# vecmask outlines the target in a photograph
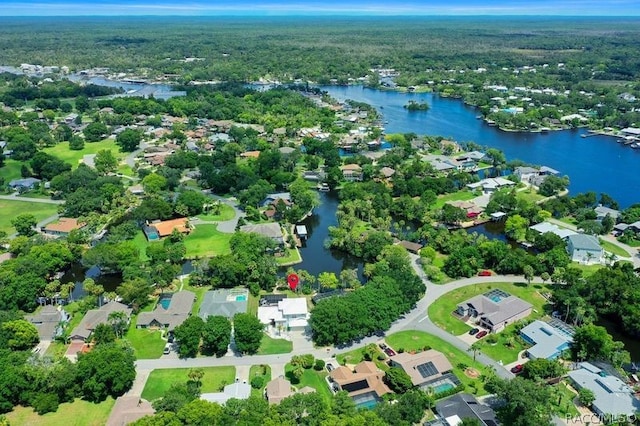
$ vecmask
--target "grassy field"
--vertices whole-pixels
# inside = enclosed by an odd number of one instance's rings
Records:
[[[259,305],[259,301],[260,297],[259,296],[255,296],[250,293],[249,294],[247,309],[247,313],[251,314],[252,315],[257,316],[258,309]]]
[[[187,250],[186,257],[191,258],[202,257],[226,254],[230,252],[229,242],[233,234],[222,233],[217,230],[217,225],[208,224],[196,225],[196,229],[183,240]]]
[[[0,169],[0,176],[4,178],[7,184],[12,180],[21,178],[21,165],[24,163],[11,159],[6,159],[4,165]]]
[[[85,143],[84,148],[77,151],[69,149],[69,142],[61,142],[52,147],[45,148],[43,151],[60,159],[70,164],[73,168],[77,167],[84,155],[95,154],[101,150],[111,150],[113,154],[116,158],[121,159],[125,157],[125,154],[120,152],[119,148],[112,139],[109,139],[98,142],[90,143]]]
[[[345,353],[340,354],[336,356],[336,360],[342,365],[349,364],[357,364],[365,360],[364,354],[366,349],[362,347]],[[381,369],[386,371],[390,367],[385,363],[386,357],[380,349],[376,345],[376,356],[382,355],[384,357],[382,361],[376,357],[374,361],[377,366]]]
[[[276,257],[276,262],[281,266],[287,266],[299,263],[303,260],[302,259],[299,250],[296,248],[292,249],[286,249],[286,253],[284,256]]]
[[[151,372],[142,393],[142,398],[152,401],[163,396],[173,383],[179,383],[188,381],[188,374],[190,369],[186,368],[178,369],[156,369]],[[200,369],[204,371],[201,393],[219,392],[226,384],[232,384],[235,380],[236,369],[232,366],[223,366],[219,367],[205,367]]]
[[[132,325],[125,336],[126,340],[128,340],[133,348],[137,359],[159,359],[167,342],[161,338],[161,331],[148,329],[139,329]]]
[[[134,244],[138,248],[139,252],[139,257],[141,261],[147,261],[148,257],[146,254],[146,248],[151,244],[147,239],[141,229],[136,235],[133,240]]]
[[[200,219],[204,221],[226,221],[231,219],[235,216],[235,212],[233,208],[226,204],[222,203],[220,206],[220,213],[215,215],[211,214],[203,214],[196,216]]]
[[[288,353],[292,352],[293,348],[292,342],[284,339],[274,339],[270,337],[265,334],[262,340],[261,345],[257,353],[259,355],[267,355]]]
[[[472,382],[477,390],[477,395],[482,395],[486,393],[481,380],[468,377],[461,367],[471,367],[481,373],[484,371],[484,366],[478,362],[474,361],[470,353],[466,353],[456,348],[450,344],[430,334],[419,331],[404,331],[389,335],[384,340],[397,351],[402,348],[407,351],[421,350],[426,347],[435,349],[443,353],[453,366],[453,372],[468,388]],[[473,386],[470,391],[473,393]]]
[[[530,191],[527,189],[524,190],[516,192],[516,197],[517,199],[526,201],[530,203],[536,203],[545,198],[545,197],[541,195],[534,191]]]
[[[332,398],[332,394],[325,379],[328,374],[326,371],[316,371],[313,369],[306,369],[300,379],[296,380],[291,373],[293,369],[290,363],[285,366],[285,376],[295,387],[299,389],[306,386],[316,389],[319,395],[328,402],[330,402]]]
[[[431,210],[441,209],[444,204],[448,201],[467,201],[472,199],[476,197],[476,195],[469,191],[460,191],[455,193],[439,196],[433,205]]]
[[[497,288],[501,289],[512,295],[519,297],[533,304],[534,311],[530,318],[541,317],[544,313],[544,307],[546,300],[538,293],[547,291],[546,287],[538,284],[527,285],[523,283],[485,283],[483,284],[477,284],[458,289],[446,294],[434,302],[429,308],[429,316],[436,325],[446,331],[452,334],[457,335],[467,332],[471,328],[456,317],[452,313],[456,308],[458,304],[472,297],[486,292],[492,289]]]
[[[0,200],[0,230],[11,234],[15,232],[15,229],[11,223],[11,220],[15,217],[21,214],[26,213],[32,214],[38,222],[57,213],[58,206],[53,204],[39,203],[24,201]]]
[[[600,244],[604,250],[605,250],[617,256],[622,257],[631,257],[631,254],[621,247],[608,241],[601,239],[599,239]]]
[[[78,399],[71,403],[65,403],[61,404],[56,412],[46,414],[41,416],[34,412],[32,408],[19,406],[15,407],[13,411],[5,415],[11,425],[63,426],[101,426],[106,424],[115,400],[110,397],[103,402],[96,404]]]
[[[253,378],[257,376],[263,376],[264,380],[263,381],[263,385],[260,389],[256,389],[252,387],[251,394],[257,396],[262,396],[267,383],[272,380],[271,366],[262,364],[264,365],[254,365],[250,367],[249,378],[249,384]]]

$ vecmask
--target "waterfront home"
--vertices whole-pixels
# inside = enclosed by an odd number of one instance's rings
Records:
[[[614,221],[615,223],[619,218],[621,214],[622,213],[618,210],[613,209],[600,205],[593,209],[597,215],[596,220],[601,221],[607,216],[611,217]]]
[[[281,192],[279,193],[272,193],[267,195],[264,200],[261,201],[260,206],[262,207],[266,207],[270,205],[276,205],[280,199],[288,206],[292,205],[291,194],[288,192]]]
[[[415,254],[419,254],[420,250],[424,247],[421,244],[405,240],[401,240],[397,244],[403,247],[409,252]]]
[[[329,375],[330,381],[336,385],[337,390],[345,390],[355,403],[357,407],[369,407],[379,402],[385,394],[391,393],[391,389],[382,381],[385,374],[383,370],[378,369],[374,362],[367,361],[362,361],[354,367],[353,371],[345,366],[340,366],[332,371]]]
[[[204,321],[209,316],[220,315],[230,319],[237,313],[247,313],[248,290],[245,288],[232,288],[230,289],[219,289],[211,291],[207,291],[204,296],[198,314]]]
[[[596,264],[601,263],[603,259],[604,251],[597,238],[591,235],[583,234],[575,234],[567,236],[567,250],[573,261],[585,264]]]
[[[539,232],[540,234],[544,234],[549,232],[554,234],[563,239],[567,238],[568,236],[578,234],[574,231],[566,228],[561,228],[554,224],[545,221],[529,227],[529,229]]]
[[[559,357],[563,351],[568,349],[573,339],[573,328],[556,319],[549,323],[538,320],[537,319],[520,330],[520,335],[525,341],[533,346],[525,351],[529,359],[547,359],[551,360]]]
[[[436,403],[435,410],[437,414],[436,420],[425,423],[431,426],[451,426],[460,424],[464,420],[469,419],[473,419],[477,420],[477,424],[483,426],[495,426],[499,424],[497,417],[492,408],[479,402],[473,395],[464,393],[451,396]]]
[[[63,308],[50,305],[45,305],[37,314],[24,318],[37,328],[40,341],[50,341],[61,335],[63,331],[63,325],[69,322],[69,316]]]
[[[357,164],[348,164],[340,167],[344,179],[349,182],[358,181],[362,181],[363,175],[362,168]]]
[[[474,297],[465,301],[457,306],[455,313],[461,317],[466,318],[472,318],[476,319],[477,324],[487,329],[492,332],[499,332],[508,325],[514,322],[525,318],[531,314],[533,308],[531,304],[519,298],[499,289],[493,289],[486,293]]]
[[[289,330],[294,329],[303,329],[307,327],[308,323],[309,315],[306,298],[285,298],[277,302],[277,306],[260,306],[258,309],[258,317],[262,323],[267,326],[282,328]]]
[[[83,229],[87,224],[83,222],[80,222],[74,218],[61,217],[57,222],[50,223],[40,229],[45,234],[52,236],[68,236],[71,231]]]
[[[400,353],[390,358],[390,366],[398,367],[405,371],[410,378],[414,386],[421,387],[424,391],[438,382],[442,381],[443,377],[451,373],[453,367],[444,354],[434,349],[430,349],[416,354],[411,354],[407,352]]]
[[[634,416],[640,409],[640,401],[635,397],[633,389],[617,377],[610,375],[599,368],[587,362],[583,362],[579,364],[579,368],[568,373],[569,378],[578,391],[583,388],[591,390],[595,397],[591,407],[594,412],[601,416],[611,415],[615,417],[620,416]]]
[[[157,240],[165,237],[171,235],[174,230],[176,230],[180,233],[189,233],[191,230],[187,218],[179,218],[165,221],[159,221],[143,226],[143,231],[149,241]]]
[[[510,187],[516,185],[513,181],[500,177],[494,178],[487,178],[482,180],[478,182],[467,184],[466,187],[472,190],[478,189],[482,190],[483,194],[488,195],[493,193],[502,188]]]
[[[72,341],[86,341],[90,336],[94,329],[100,324],[108,323],[109,315],[115,312],[122,312],[125,316],[128,324],[132,311],[132,309],[122,303],[114,301],[111,301],[97,309],[89,310],[84,316],[80,322],[74,329],[69,336]]]
[[[263,223],[259,224],[250,224],[244,225],[239,228],[240,232],[251,233],[255,233],[269,238],[277,244],[281,246],[285,244],[284,237],[281,227],[278,223]]]
[[[193,305],[195,301],[195,295],[192,291],[181,290],[167,297],[169,295],[162,295],[159,302],[154,310],[150,312],[141,312],[138,316],[136,328],[165,328],[170,332],[180,325],[190,316]]]

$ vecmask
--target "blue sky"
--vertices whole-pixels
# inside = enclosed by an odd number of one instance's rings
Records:
[[[295,1],[289,0],[212,0],[208,1],[186,0],[41,0],[22,1],[12,0],[0,0],[0,16],[45,16],[94,15],[186,15],[190,16],[213,15],[313,15],[324,14],[378,15],[550,15],[617,16],[640,16],[640,0],[475,0],[354,0]]]

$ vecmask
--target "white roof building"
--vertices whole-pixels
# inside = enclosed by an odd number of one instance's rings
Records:
[[[277,306],[266,306],[258,308],[258,317],[263,324],[268,325],[276,326],[280,325],[289,328],[303,328],[307,326],[309,316],[306,298],[287,298],[278,302]]]

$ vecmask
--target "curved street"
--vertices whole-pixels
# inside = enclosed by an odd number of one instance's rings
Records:
[[[300,347],[294,343],[293,351],[287,354],[242,356],[229,353],[222,358],[205,357],[186,359],[171,358],[137,360],[136,367],[138,376],[132,392],[139,395],[144,387],[144,383],[150,371],[156,369],[181,368],[191,368],[228,365],[239,367],[261,364],[271,365],[274,371],[283,371],[284,366],[293,355],[311,353],[317,358],[325,359],[341,353],[347,352],[370,343],[377,343],[382,339],[377,336],[371,336],[343,347],[337,348],[332,347],[312,348],[308,345]],[[527,280],[522,276],[510,275],[497,275],[486,277],[472,277],[451,282],[444,285],[434,285],[425,276],[418,263],[418,256],[412,255],[412,264],[416,272],[425,283],[426,287],[425,295],[416,305],[414,309],[395,322],[385,334],[392,334],[400,331],[415,330],[426,332],[440,338],[463,351],[469,351],[470,345],[436,326],[428,316],[428,309],[431,304],[450,291],[475,284],[495,282],[523,282]],[[505,367],[482,353],[477,353],[476,361],[493,368],[500,377],[509,378],[514,377]],[[541,278],[536,278],[531,282],[542,283]]]

